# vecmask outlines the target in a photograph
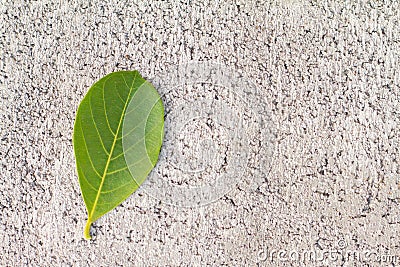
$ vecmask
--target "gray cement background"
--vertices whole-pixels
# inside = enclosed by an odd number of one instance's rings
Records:
[[[106,3],[82,1],[34,1],[27,3],[3,0],[0,5],[0,84],[1,88],[0,149],[1,162],[0,201],[0,266],[11,266],[254,266],[258,264],[258,252],[284,249],[302,251],[344,248],[359,251],[368,249],[380,255],[400,255],[399,241],[400,207],[399,129],[400,125],[399,55],[400,50],[399,6],[397,1],[312,1],[292,2],[205,1],[157,2],[110,1]],[[248,178],[218,202],[200,208],[186,209],[163,204],[139,190],[119,207],[98,221],[94,227],[93,241],[84,241],[82,235],[86,214],[77,179],[71,139],[77,106],[91,84],[109,72],[124,69],[137,69],[146,77],[154,77],[167,66],[190,61],[212,60],[242,70],[263,92],[277,135],[271,167],[268,171],[262,166],[247,168]],[[332,262],[308,262],[306,266],[395,266],[387,263],[368,261],[348,261],[341,258]],[[263,266],[304,266],[299,262],[267,262],[259,263]],[[262,185],[252,186],[251,179],[262,177]]]

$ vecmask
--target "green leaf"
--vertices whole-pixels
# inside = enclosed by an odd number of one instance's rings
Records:
[[[163,138],[164,124],[164,110],[162,102],[155,88],[136,71],[122,71],[109,74],[93,84],[79,106],[75,120],[73,141],[78,175],[83,198],[88,212],[88,218],[84,233],[85,238],[90,239],[90,227],[93,222],[117,206],[133,193],[146,178],[157,162]]]

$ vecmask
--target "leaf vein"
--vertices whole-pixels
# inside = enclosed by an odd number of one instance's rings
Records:
[[[139,139],[138,140],[137,142],[136,142],[131,146],[125,150],[123,152],[112,158],[112,160],[114,160],[120,157],[125,153],[129,151],[135,147],[135,146],[139,144],[139,142],[143,141],[144,139],[147,135],[145,135]],[[155,125],[155,126],[151,128],[148,132],[150,132],[154,130],[159,125]]]
[[[100,141],[102,147],[104,151],[108,156],[109,154],[109,153],[106,149],[104,145],[103,141],[96,124],[93,114],[91,102],[91,97],[93,96],[90,96],[89,101],[89,105],[91,113],[92,120],[94,125]]]
[[[88,221],[91,221],[92,218],[96,209],[103,185],[104,185],[105,177],[107,176],[107,172],[115,146],[117,140],[117,136],[121,126],[125,113],[126,108],[132,91],[133,90],[134,80],[135,82],[137,75],[137,71],[131,85],[131,86],[129,90],[128,96],[123,109],[118,125],[116,135],[115,133],[113,142],[108,158],[104,171],[100,185],[93,205],[91,212],[90,212]],[[104,93],[103,95],[103,102],[104,100]]]
[[[118,187],[111,190],[101,192],[101,194],[105,194],[113,192],[118,190],[119,189],[124,187],[132,182],[132,181],[129,182],[124,184]]]
[[[132,113],[132,112],[136,111],[136,110],[144,101],[142,98],[139,103],[131,110],[130,110],[125,114],[128,115]]]
[[[98,172],[94,166],[93,162],[89,153],[89,151],[87,145],[85,136],[83,131],[82,124],[82,120],[80,120],[80,126],[83,139],[83,140],[85,147],[86,152],[88,156],[88,158],[92,168],[98,177],[101,178],[101,176]]]
[[[115,170],[111,172],[108,172],[107,175],[109,175],[117,173],[125,170],[131,167],[136,165],[144,160],[147,157],[144,157],[134,163],[130,165],[128,165],[120,169]]]
[[[106,123],[107,124],[109,129],[113,136],[115,136],[116,135],[112,129],[109,122],[107,112],[105,100],[105,85],[108,80],[104,81],[102,89],[102,95],[104,111],[105,115]]]
[[[83,169],[79,168],[81,170],[82,176],[89,186],[96,192],[97,192],[97,188],[96,188],[90,183],[86,177],[86,176],[82,170]]]

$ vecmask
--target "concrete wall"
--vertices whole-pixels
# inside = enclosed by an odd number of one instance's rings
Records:
[[[176,266],[256,266],[304,266],[301,260],[281,261],[273,250],[302,253],[338,250],[360,252],[361,260],[343,258],[305,262],[310,266],[338,266],[345,263],[356,266],[379,265],[375,258],[365,258],[364,251],[374,252],[384,260],[389,255],[400,255],[399,236],[400,211],[399,206],[399,137],[400,105],[399,72],[400,34],[398,1],[356,1],[255,1],[179,1],[168,2],[101,1],[23,2],[3,0],[0,6],[0,156],[1,160],[0,203],[0,266]],[[249,124],[242,130],[249,133],[248,154],[238,183],[216,202],[199,207],[188,208],[173,206],[152,197],[142,187],[120,206],[94,224],[92,241],[84,241],[82,232],[87,215],[78,184],[72,145],[73,126],[76,109],[91,84],[109,72],[134,68],[151,81],[170,68],[190,61],[205,61],[223,64],[247,76],[258,90],[252,99],[262,103],[262,111],[269,116],[268,125]],[[192,87],[182,94],[164,96],[184,100],[200,92],[207,98],[207,91]],[[184,137],[190,146],[200,132],[195,127],[186,129]],[[208,183],[215,173],[210,171],[206,176],[198,175],[194,183]],[[165,179],[182,184],[182,177],[171,171]],[[226,103],[245,109],[239,102],[226,98]],[[274,140],[265,140],[265,129],[273,132]],[[167,127],[174,128],[173,119]]]

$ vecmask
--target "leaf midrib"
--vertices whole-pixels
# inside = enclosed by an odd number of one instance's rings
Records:
[[[94,202],[92,207],[92,211],[90,213],[88,218],[88,222],[92,222],[92,218],[94,213],[95,212],[98,201],[101,194],[102,188],[106,177],[109,164],[110,164],[113,153],[115,146],[116,143],[118,139],[118,136],[125,112],[131,94],[134,87],[135,79],[136,81],[137,74],[136,74],[129,89],[129,93],[124,105],[124,106],[118,125],[117,130],[114,137],[113,143],[110,150],[106,164],[103,174],[101,178],[101,182],[99,186],[95,201]],[[125,78],[122,73],[123,80],[124,79],[125,81]]]

